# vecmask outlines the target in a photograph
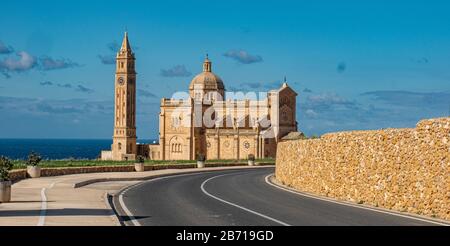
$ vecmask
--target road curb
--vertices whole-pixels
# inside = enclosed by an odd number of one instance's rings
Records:
[[[117,215],[116,214],[115,208],[112,205],[112,198],[113,196],[107,192],[106,191],[103,198],[105,203],[108,209],[109,208],[112,212],[110,216],[109,216],[114,223],[114,226],[121,226],[122,224],[120,220],[119,220]]]
[[[180,174],[200,172],[205,172],[225,170],[249,169],[258,168],[274,167],[274,165],[269,165],[251,166],[244,165],[240,166],[231,166],[211,167],[214,168],[218,168],[216,169],[209,169],[201,170],[203,169],[185,171],[185,172],[170,173],[164,174],[159,174],[142,177],[135,177],[113,178],[97,178],[76,182],[71,186],[74,188],[79,188],[95,183],[103,182],[120,181],[144,181],[156,178]],[[174,170],[184,170],[182,169],[171,169]],[[154,170],[150,171],[144,171],[150,173]],[[225,167],[228,169],[220,169],[223,168]]]

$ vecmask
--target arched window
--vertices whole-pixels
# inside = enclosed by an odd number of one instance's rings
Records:
[[[121,150],[122,146],[122,144],[120,143],[118,143],[118,149]]]

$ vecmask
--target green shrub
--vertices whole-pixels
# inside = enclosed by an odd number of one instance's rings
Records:
[[[0,181],[8,181],[9,179],[9,171],[12,170],[13,166],[13,164],[7,157],[1,156],[0,157]]]
[[[144,156],[140,155],[138,155],[137,158],[137,162],[140,163],[144,163],[145,161],[145,160]]]
[[[205,161],[206,160],[206,156],[204,154],[200,153],[198,154],[197,155],[197,161]]]
[[[39,154],[33,151],[31,152],[30,153],[28,157],[27,164],[31,166],[36,166],[41,162],[42,158]]]

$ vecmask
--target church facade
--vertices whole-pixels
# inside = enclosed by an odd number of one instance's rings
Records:
[[[161,160],[195,160],[199,154],[205,155],[207,159],[247,159],[250,154],[258,158],[275,157],[277,143],[286,135],[291,132],[297,131],[296,112],[296,92],[290,88],[285,80],[280,88],[263,93],[243,92],[226,92],[224,83],[220,77],[213,73],[212,64],[208,56],[204,60],[201,73],[195,76],[191,81],[187,92],[172,98],[162,98],[160,104],[159,127],[159,144],[136,144],[136,84],[135,59],[126,34],[121,48],[117,55],[115,90],[115,124],[111,151],[102,151],[102,159],[118,160],[135,159],[138,154],[150,159]]]

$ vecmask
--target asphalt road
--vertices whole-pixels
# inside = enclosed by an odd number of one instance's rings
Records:
[[[118,206],[120,198],[116,198],[115,203],[119,214],[128,212],[129,217],[124,216],[126,225],[147,225],[151,226],[172,225],[206,225],[210,226],[233,225],[243,226],[250,225],[272,225],[276,226],[287,225],[325,225],[329,226],[340,225],[403,225],[412,226],[437,224],[419,219],[385,213],[362,208],[340,204],[304,196],[283,190],[266,183],[265,177],[274,172],[274,167],[267,168],[220,171],[173,176],[143,182],[128,189],[121,193],[122,206]]]

